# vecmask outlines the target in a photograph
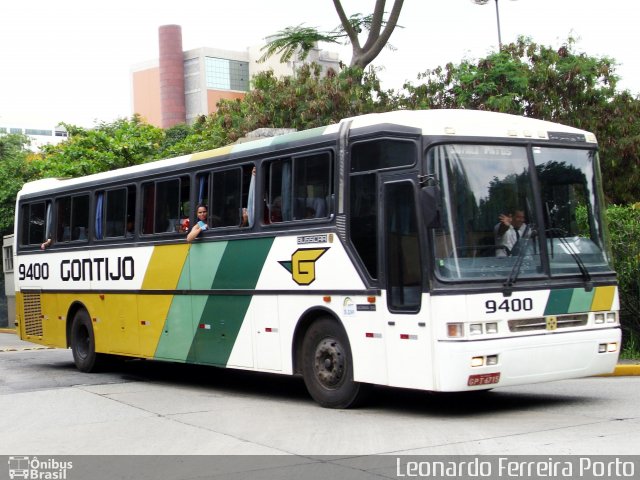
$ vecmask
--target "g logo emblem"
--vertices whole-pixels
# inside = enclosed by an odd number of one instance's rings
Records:
[[[546,330],[551,331],[557,330],[558,326],[557,317],[553,316],[548,316],[550,317],[546,317]]]
[[[292,274],[292,279],[299,285],[305,286],[311,284],[316,279],[315,270],[315,262],[330,248],[313,248],[309,249],[299,249],[294,252],[291,257],[291,261],[280,261],[279,263]]]

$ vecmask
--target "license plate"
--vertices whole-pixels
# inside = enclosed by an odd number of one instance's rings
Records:
[[[496,384],[499,382],[500,376],[500,372],[494,373],[474,375],[469,376],[468,381],[468,386],[476,386]]]

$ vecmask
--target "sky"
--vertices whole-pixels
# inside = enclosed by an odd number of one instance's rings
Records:
[[[167,24],[181,24],[184,50],[206,47],[243,51],[250,45],[263,45],[265,37],[287,27],[302,24],[330,30],[340,23],[331,0],[181,0],[177,2],[158,0],[32,0],[2,2],[0,9],[0,127],[11,123],[34,128],[51,128],[61,121],[86,127],[132,115],[131,70],[134,65],[158,58],[158,27]],[[621,88],[628,89],[635,94],[640,92],[640,57],[637,53],[640,37],[636,12],[631,10],[632,1],[626,0],[498,0],[502,43],[509,43],[523,34],[538,43],[559,48],[570,35],[578,39],[577,50],[591,56],[607,56],[616,59]],[[471,0],[405,0],[399,24],[390,41],[396,51],[386,50],[374,61],[385,88],[400,88],[406,80],[417,82],[417,74],[447,63],[483,57],[498,48],[498,32],[494,0],[480,7]],[[347,14],[373,12],[374,0],[342,0]],[[347,64],[351,57],[350,47],[322,46],[339,52]]]

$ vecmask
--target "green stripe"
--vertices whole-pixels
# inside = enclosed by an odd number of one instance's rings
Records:
[[[563,289],[561,290],[552,290],[550,293],[545,310],[544,315],[554,315],[568,313],[569,307],[573,293],[573,289]]]
[[[194,340],[186,361],[226,366],[250,304],[251,296],[246,296],[212,296],[206,297],[205,304],[196,329]],[[220,261],[210,288],[217,289],[254,289],[274,240],[273,238],[241,240],[229,242]],[[198,328],[198,325],[209,325],[210,329]]]
[[[577,288],[573,289],[551,290],[545,309],[544,315],[555,315],[571,313],[586,312],[590,311],[596,290],[587,291],[583,288]]]
[[[590,310],[591,304],[595,293],[595,289],[591,289],[590,293],[581,288],[575,288],[573,294],[569,308],[568,313],[587,312]]]
[[[251,300],[251,296],[231,296],[175,295],[173,300],[155,353],[156,357],[191,362],[199,362],[226,365]],[[273,243],[274,238],[213,242],[199,242],[192,244],[178,283],[178,289],[184,290],[235,289],[255,289],[267,255]],[[212,326],[209,331],[198,327],[204,324]]]

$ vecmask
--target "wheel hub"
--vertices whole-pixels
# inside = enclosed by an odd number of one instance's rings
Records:
[[[316,348],[314,365],[316,374],[318,379],[322,385],[328,388],[334,388],[340,384],[344,378],[345,364],[345,355],[342,345],[336,340],[332,338],[326,338],[321,341]]]

